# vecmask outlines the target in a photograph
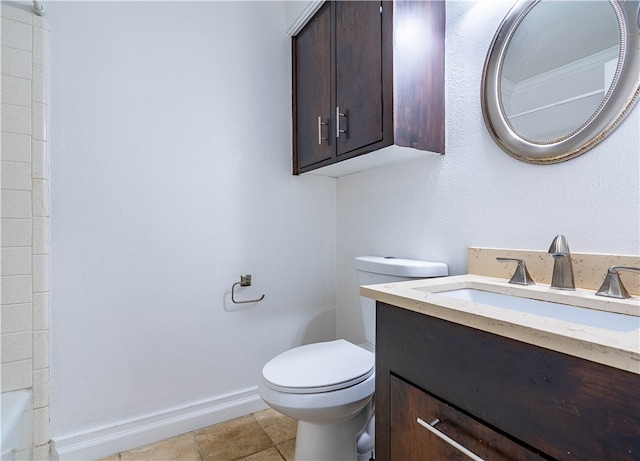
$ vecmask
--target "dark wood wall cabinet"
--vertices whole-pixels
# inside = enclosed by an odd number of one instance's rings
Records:
[[[445,1],[417,1],[327,1],[293,39],[293,174],[299,174],[394,145],[444,154],[445,122],[444,79]]]
[[[640,460],[640,375],[535,346],[378,302],[377,307],[376,384],[376,461],[419,460],[444,461],[473,459],[465,450],[484,460],[552,460],[613,461]]]

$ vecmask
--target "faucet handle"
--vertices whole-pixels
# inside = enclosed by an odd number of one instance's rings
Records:
[[[512,261],[517,262],[517,266],[515,271],[512,277],[509,281],[509,283],[521,285],[535,285],[534,281],[531,277],[528,271],[524,260],[515,258],[497,257],[496,260],[500,262],[508,262]]]
[[[623,299],[630,298],[631,296],[624,287],[619,275],[619,271],[627,271],[640,273],[640,268],[617,266],[611,266],[608,271],[604,281],[600,288],[595,295],[602,296]]]

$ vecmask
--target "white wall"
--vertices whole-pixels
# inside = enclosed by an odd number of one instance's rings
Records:
[[[640,251],[640,187],[640,118],[638,105],[612,135],[594,149],[569,162],[546,166],[530,165],[513,159],[497,147],[484,126],[480,104],[480,84],[484,59],[494,33],[511,6],[511,1],[491,2],[447,1],[446,77],[447,81],[446,127],[446,156],[431,156],[407,163],[343,177],[338,180],[337,240],[338,244],[338,292],[337,335],[355,341],[362,339],[352,258],[360,254],[373,254],[443,261],[448,263],[452,274],[466,273],[466,247],[477,246],[546,250],[556,234],[565,234],[573,251],[638,255]]]
[[[51,83],[52,311],[52,438],[69,441],[79,432],[133,421],[150,415],[255,390],[263,363],[277,354],[302,343],[335,337],[335,179],[291,176],[290,38],[286,34],[286,4],[277,2],[52,2],[47,5],[52,47]],[[229,291],[242,273],[253,273],[254,286],[237,290],[237,298],[245,299],[266,293],[265,300],[255,305],[233,306]]]

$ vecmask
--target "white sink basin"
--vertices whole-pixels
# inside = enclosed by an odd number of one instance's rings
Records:
[[[640,317],[596,310],[557,303],[513,296],[468,288],[464,288],[434,293],[443,296],[516,311],[599,328],[622,332],[630,332],[640,329]]]

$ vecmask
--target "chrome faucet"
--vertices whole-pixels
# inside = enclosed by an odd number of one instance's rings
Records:
[[[554,266],[552,275],[551,288],[566,290],[575,290],[574,276],[570,252],[567,240],[564,235],[557,235],[552,242],[548,252],[554,259]]]

